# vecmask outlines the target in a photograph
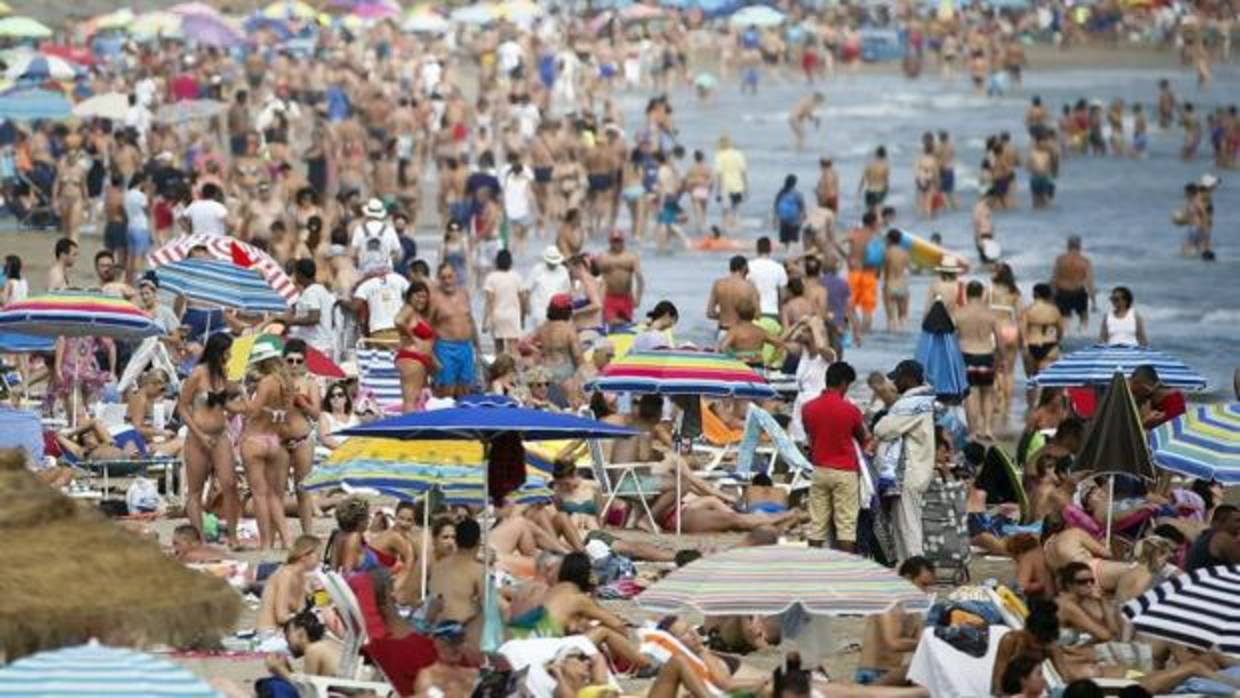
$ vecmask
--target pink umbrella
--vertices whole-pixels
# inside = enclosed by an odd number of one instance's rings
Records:
[[[373,20],[379,20],[393,18],[399,14],[399,8],[383,2],[364,2],[353,7],[351,11],[354,15],[362,19]]]
[[[229,47],[238,46],[244,43],[244,39],[241,34],[216,16],[194,14],[184,16],[182,27],[183,36],[200,44],[221,47]]]
[[[184,16],[191,16],[196,15],[216,18],[220,17],[220,12],[215,8],[202,2],[194,1],[180,3],[171,7],[168,11],[172,13]]]

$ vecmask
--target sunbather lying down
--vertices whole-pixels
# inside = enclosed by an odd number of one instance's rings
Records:
[[[679,515],[682,533],[712,533],[734,531],[749,531],[762,526],[773,527],[781,532],[808,519],[808,514],[800,510],[767,513],[763,512],[739,513],[734,508],[736,500],[713,487],[693,473],[682,458],[673,458],[663,462],[668,468],[661,482],[660,493],[651,507],[651,512],[659,526],[666,531],[677,531],[677,516]],[[678,499],[677,473],[678,469],[680,478]]]
[[[176,439],[153,445],[148,448],[136,431],[125,432],[131,436],[121,439],[114,437],[99,419],[86,419],[77,426],[59,431],[56,435],[57,442],[61,449],[77,461],[104,461],[148,457],[173,456],[179,453],[181,448],[181,439]]]

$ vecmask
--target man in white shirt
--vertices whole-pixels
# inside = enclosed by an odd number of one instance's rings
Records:
[[[360,284],[354,294],[354,306],[359,312],[363,304],[368,308],[367,337],[387,342],[396,342],[399,338],[395,325],[395,318],[403,304],[404,295],[410,284],[405,278],[393,272],[389,271],[371,277]]]
[[[124,118],[124,126],[135,131],[138,135],[139,147],[145,151],[147,135],[151,127],[153,116],[146,103],[141,100],[137,93],[128,95],[128,108]]]
[[[224,236],[228,234],[229,215],[227,209],[222,202],[223,194],[219,187],[213,183],[206,183],[201,188],[200,197],[184,209],[182,216],[189,221],[191,233],[195,234],[216,235]]]
[[[534,212],[535,204],[532,172],[523,166],[517,153],[510,153],[509,158],[509,165],[502,176],[501,185],[504,209],[513,241],[513,252],[518,257],[523,255],[527,234],[534,221]]]
[[[509,79],[515,78],[514,72],[521,66],[523,54],[520,44],[510,38],[501,43],[497,48],[496,52],[497,56],[497,64],[501,77]]]
[[[748,263],[748,279],[757,288],[760,298],[760,315],[778,318],[780,305],[780,289],[788,283],[787,273],[783,265],[771,259],[771,241],[769,237],[763,236],[756,241],[757,257]]]
[[[337,300],[335,296],[322,285],[315,281],[317,270],[315,262],[307,257],[296,261],[294,268],[294,282],[300,292],[300,296],[292,311],[284,317],[284,321],[289,327],[289,337],[302,339],[310,346],[330,357],[335,357],[334,310]]]
[[[392,268],[400,261],[403,250],[398,236],[394,228],[387,219],[387,210],[381,200],[372,198],[363,209],[364,219],[353,231],[350,247],[360,272],[365,275]]]
[[[571,293],[572,287],[570,276],[564,264],[564,258],[556,246],[552,245],[545,248],[542,257],[542,263],[531,270],[524,289],[528,305],[528,315],[532,320],[535,328],[545,321],[548,304],[552,296],[561,293]]]

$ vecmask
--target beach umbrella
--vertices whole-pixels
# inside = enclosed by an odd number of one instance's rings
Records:
[[[776,397],[776,392],[761,375],[742,362],[730,356],[712,352],[659,350],[642,352],[631,352],[609,363],[598,378],[586,385],[586,389],[609,392],[655,393],[665,395],[695,395],[760,399]]]
[[[20,16],[0,18],[0,37],[17,38],[46,38],[52,36],[53,31],[43,24],[32,18]]]
[[[731,16],[730,23],[733,27],[745,28],[752,26],[763,28],[776,26],[784,22],[785,16],[780,12],[771,7],[763,5],[753,5],[741,9]]]
[[[175,38],[181,36],[183,16],[165,11],[152,11],[140,15],[128,26],[127,30],[132,36],[140,38]]]
[[[256,269],[273,289],[291,306],[299,299],[300,293],[279,262],[259,248],[227,236],[197,234],[182,236],[171,241],[147,255],[147,265],[153,269],[186,258],[191,250],[204,247],[213,259],[232,262],[236,266]]]
[[[1226,565],[1198,569],[1172,577],[1125,604],[1122,609],[1138,635],[1154,639],[1159,639],[1208,651],[1217,651],[1234,656],[1240,656],[1240,624],[1235,611],[1240,607],[1240,566]]]
[[[88,98],[74,105],[72,111],[73,115],[82,118],[104,118],[114,120],[120,120],[125,117],[129,109],[128,96],[117,92],[110,92]]]
[[[401,25],[402,31],[413,33],[440,33],[447,32],[451,27],[451,23],[441,15],[432,11],[419,11],[407,13]]]
[[[302,487],[307,490],[340,489],[345,487],[374,489],[406,501],[411,501],[420,494],[434,489],[442,494],[445,502],[456,505],[479,506],[485,505],[484,470],[478,467],[437,465],[418,462],[401,462],[377,460],[319,464],[303,481]],[[549,503],[554,496],[545,478],[528,475],[524,483],[506,498],[518,504]]]
[[[8,68],[4,74],[11,80],[22,81],[72,80],[81,73],[81,68],[61,57],[49,56],[34,52],[29,52],[8,63]]]
[[[1082,447],[1076,458],[1075,469],[1103,473],[1121,473],[1146,478],[1154,477],[1154,470],[1146,434],[1143,428],[1138,408],[1126,381],[1121,373],[1116,372],[1092,419]]]
[[[227,111],[227,104],[216,100],[208,99],[198,99],[194,100],[182,100],[160,106],[154,114],[154,120],[161,124],[174,125],[212,118]]]
[[[0,453],[0,555],[6,561],[0,576],[5,593],[0,595],[0,650],[11,661],[42,650],[80,644],[94,637],[105,643],[183,646],[217,641],[220,634],[231,629],[241,613],[241,597],[223,580],[191,570],[164,554],[157,545],[124,529],[38,480],[26,467],[24,457],[16,450]],[[101,695],[100,691],[69,692],[65,695]],[[50,549],[64,554],[47,555]]]
[[[72,114],[72,105],[62,92],[32,87],[10,89],[0,95],[0,118],[21,121],[45,119],[56,120],[62,119]]]
[[[0,670],[0,696],[21,696],[25,697],[74,695],[85,696],[118,695],[118,688],[125,694],[147,698],[214,698],[219,694],[201,679],[186,669],[169,660],[126,648],[106,646],[92,640],[87,644],[42,652],[24,658]]]
[[[1022,474],[1016,467],[1006,452],[999,446],[991,446],[985,453],[982,466],[974,480],[974,487],[983,490],[987,493],[987,505],[994,505],[1010,502],[1019,503],[1023,517],[1028,512],[1029,506],[1028,498],[1022,483]]]
[[[351,463],[386,462],[407,462],[462,467],[479,467],[485,464],[485,453],[482,444],[476,441],[420,440],[404,440],[381,438],[355,437],[345,441],[322,462],[326,465],[346,465]],[[527,471],[548,481],[552,476],[553,463],[561,454],[565,448],[576,443],[568,440],[531,442],[525,445],[525,460]],[[587,450],[576,460],[580,464],[589,464],[589,455]]]
[[[544,14],[541,6],[528,0],[508,0],[501,2],[496,2],[493,6],[493,12],[496,18],[523,25],[527,25]]]
[[[290,304],[285,298],[275,291],[257,269],[240,267],[231,262],[207,259],[183,259],[159,267],[154,270],[160,286],[191,300],[219,307],[230,308],[247,312],[286,312]]]
[[[278,39],[282,41],[292,38],[293,34],[287,23],[283,20],[269,18],[261,15],[253,15],[245,20],[243,24],[244,31],[248,34],[255,34],[263,31],[267,31],[275,34]]]
[[[293,20],[316,20],[319,13],[315,8],[305,2],[298,0],[280,0],[267,5],[262,11],[263,15],[272,19]]]
[[[451,21],[460,24],[484,25],[494,21],[497,17],[493,6],[487,3],[476,3],[476,4],[464,6],[453,10],[450,14]]]
[[[1206,379],[1181,361],[1169,355],[1146,347],[1097,344],[1064,356],[1028,381],[1033,386],[1048,387],[1102,386],[1110,383],[1113,374],[1118,370],[1129,378],[1136,367],[1149,364],[1154,367],[1162,384],[1169,387],[1184,390],[1203,390],[1206,386]]]
[[[399,6],[378,0],[368,0],[367,2],[363,2],[356,5],[349,11],[355,16],[364,20],[379,20],[390,19],[399,16],[400,12]]]
[[[168,8],[167,11],[171,13],[186,16],[204,16],[216,18],[223,17],[217,8],[202,2],[190,1],[180,3]]]
[[[687,608],[707,616],[734,615],[776,615],[799,605],[809,615],[841,616],[883,613],[900,604],[904,610],[915,613],[928,609],[932,599],[894,571],[866,558],[830,549],[771,545],[737,548],[704,557],[672,572],[639,595],[635,600],[642,609],[658,613],[675,613]]]
[[[0,353],[12,354],[35,353],[45,353],[55,351],[55,342],[54,338],[15,332],[4,331],[0,333]]]
[[[129,301],[97,292],[79,291],[59,291],[30,297],[25,300],[11,303],[0,309],[0,330],[23,333],[28,335],[46,337],[71,336],[93,336],[120,339],[136,339],[161,335],[163,331],[150,315]]]
[[[244,39],[240,32],[217,16],[198,14],[183,15],[181,31],[186,40],[200,45],[229,48],[244,44]],[[196,100],[201,102],[211,100]]]
[[[101,31],[125,29],[136,20],[137,16],[130,8],[126,7],[113,11],[98,15],[86,21],[84,29],[87,37]]]
[[[267,339],[279,342],[279,338],[272,335],[251,335],[238,338],[232,344],[227,370],[228,380],[240,381],[245,375],[251,353],[255,345],[261,340]],[[311,375],[334,380],[344,379],[346,376],[343,370],[330,358],[322,352],[307,345],[305,357],[307,370]]]
[[[39,46],[39,52],[45,55],[57,57],[78,65],[85,66],[93,65],[98,62],[90,47],[56,44],[45,42]]]
[[[968,390],[967,375],[954,324],[942,301],[936,301],[927,313],[922,323],[922,331],[916,347],[915,358],[925,369],[926,380],[934,389],[938,398],[952,402],[957,402],[963,399]]]
[[[1240,403],[1232,402],[1192,406],[1183,414],[1157,427],[1150,435],[1150,446],[1154,463],[1163,468],[1184,475],[1205,480],[1216,480],[1226,485],[1240,484]]]

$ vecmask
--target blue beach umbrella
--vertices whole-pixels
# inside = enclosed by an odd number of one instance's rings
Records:
[[[37,88],[18,88],[0,94],[0,118],[22,121],[45,119],[58,120],[69,116],[72,111],[72,105],[62,92]]]
[[[158,267],[155,272],[161,287],[192,300],[220,307],[236,309],[247,312],[285,312],[289,303],[270,284],[259,271],[253,268],[243,268],[226,261],[207,259],[184,259]]]
[[[44,337],[15,332],[2,331],[0,335],[0,353],[10,353],[14,354],[48,352],[54,351],[55,341],[52,337]]]
[[[199,678],[184,668],[170,661],[130,649],[105,646],[93,643],[38,653],[19,660],[0,670],[0,696],[20,696],[27,698],[46,696],[140,696],[147,698],[177,697],[182,698],[215,698],[219,694]]]
[[[1168,387],[1184,390],[1203,390],[1206,386],[1206,380],[1183,362],[1169,355],[1146,347],[1132,346],[1114,346],[1098,344],[1074,352],[1060,359],[1031,379],[1029,384],[1044,387],[1104,386],[1109,384],[1114,373],[1118,371],[1129,377],[1137,366],[1148,365],[1153,366],[1162,384]]]
[[[942,302],[937,300],[924,319],[915,354],[915,359],[923,365],[927,382],[934,387],[936,395],[941,399],[954,402],[963,399],[968,390],[967,375],[953,321]]]
[[[1150,435],[1150,444],[1154,462],[1165,469],[1199,479],[1216,480],[1226,485],[1240,484],[1240,402],[1191,406],[1186,413],[1156,428]]]

